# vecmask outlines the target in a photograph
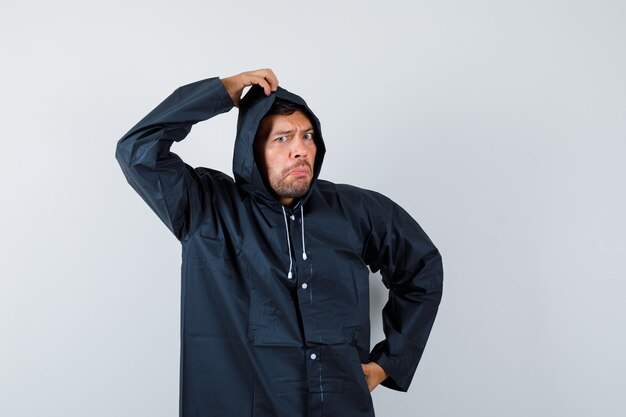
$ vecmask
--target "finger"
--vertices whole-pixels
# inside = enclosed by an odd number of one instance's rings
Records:
[[[277,78],[273,71],[271,69],[267,68],[268,69],[262,69],[250,72],[253,74],[257,76],[263,77],[268,83],[270,87],[271,91],[276,91],[277,88],[279,83]]]
[[[370,392],[374,391],[372,390],[377,386],[377,382],[373,379],[375,378],[368,378],[366,375],[366,383]]]
[[[258,85],[262,87],[264,90],[265,95],[268,96],[271,94],[272,90],[271,86],[265,78],[261,78],[258,83]]]
[[[375,384],[373,387],[374,381],[373,383],[372,378],[369,378],[369,375],[367,371],[368,365],[366,364],[361,364],[362,369],[364,374],[364,377],[366,381],[366,383],[370,392],[375,388]]]
[[[265,75],[265,79],[267,80],[271,87],[272,91],[276,91],[277,88],[279,83],[277,78],[273,71],[271,69],[267,69],[267,74]]]
[[[267,95],[271,94],[271,88],[269,84],[265,78],[261,75],[256,75],[248,74],[244,82],[245,87],[246,86],[257,85],[263,88],[265,95]]]

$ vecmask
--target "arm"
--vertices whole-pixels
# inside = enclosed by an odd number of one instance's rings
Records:
[[[116,157],[129,183],[155,212],[179,240],[195,229],[207,207],[207,197],[213,192],[210,182],[201,182],[198,172],[185,163],[174,153],[169,150],[172,144],[185,138],[194,124],[230,110],[238,102],[244,87],[248,85],[260,84],[268,95],[277,88],[278,82],[271,70],[259,70],[240,74],[223,79],[211,78],[186,85],[177,89],[119,140],[116,151]]]
[[[371,206],[371,227],[367,242],[364,248],[364,258],[374,272],[380,270],[385,285],[389,290],[389,298],[383,310],[383,328],[386,338],[375,346],[370,355],[370,361],[378,364],[384,370],[384,374],[378,373],[375,381],[382,379],[382,385],[395,390],[406,391],[411,381],[423,352],[437,312],[442,293],[443,272],[440,254],[419,225],[398,205],[381,196],[382,200]]]

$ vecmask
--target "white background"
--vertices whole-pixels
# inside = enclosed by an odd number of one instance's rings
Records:
[[[1,246],[0,257],[0,415],[8,417],[177,416],[178,406],[180,251],[178,242],[127,184],[113,156],[116,140],[179,85],[213,76],[224,76],[259,67],[273,67],[284,87],[303,96],[322,121],[328,151],[321,178],[381,191],[400,204],[419,221],[443,253],[446,276],[443,302],[425,354],[407,395],[380,388],[373,393],[378,417],[429,416],[623,416],[626,409],[625,376],[626,179],[626,3],[620,0],[416,1],[121,1],[96,2],[62,0],[1,3],[0,9]],[[189,163],[230,172],[237,109],[195,127],[188,139],[173,149]],[[372,277],[373,340],[380,338],[380,309],[386,295],[377,275]]]

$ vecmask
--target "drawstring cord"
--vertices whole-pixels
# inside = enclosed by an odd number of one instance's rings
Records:
[[[290,263],[287,278],[292,280],[293,276],[292,269],[293,271],[293,259],[291,249],[290,237],[288,224],[286,212],[284,206],[282,208],[285,225],[289,255],[289,259]],[[306,251],[304,235],[304,220],[303,207],[301,204],[300,208],[301,216],[301,228],[302,246],[303,250],[302,255],[303,260],[307,260],[307,256]]]
[[[288,279],[292,279],[293,275],[292,272],[293,262],[292,257],[290,240],[289,231],[286,212],[284,207],[283,205],[282,209],[284,217],[284,221],[285,223],[287,240],[289,253],[289,262],[290,260],[289,271],[287,277]]]
[[[304,222],[303,207],[301,204],[300,208],[301,214],[301,224],[302,228],[301,231],[302,243],[303,251],[302,256],[303,260],[307,260],[307,256],[305,247],[304,232]]]

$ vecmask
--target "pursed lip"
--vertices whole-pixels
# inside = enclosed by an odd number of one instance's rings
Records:
[[[288,175],[301,176],[309,175],[311,174],[311,170],[308,166],[304,165],[297,167],[290,171]]]

